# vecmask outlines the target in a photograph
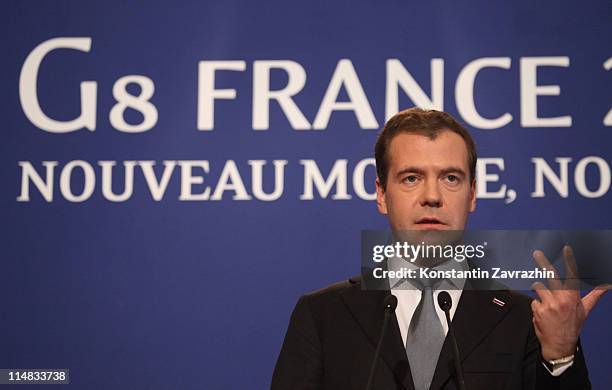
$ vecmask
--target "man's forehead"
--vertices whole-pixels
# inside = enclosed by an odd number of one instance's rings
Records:
[[[467,146],[463,138],[458,134],[449,130],[441,130],[434,138],[417,133],[402,133],[397,135],[391,140],[389,150],[390,165],[395,170],[402,170],[411,167],[423,169],[433,167],[437,167],[441,169],[446,169],[450,167],[458,167],[464,170],[468,170],[468,155]]]

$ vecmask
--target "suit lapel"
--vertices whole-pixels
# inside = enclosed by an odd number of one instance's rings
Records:
[[[342,295],[342,299],[350,311],[372,345],[372,359],[374,356],[374,351],[378,342],[382,328],[384,316],[383,302],[386,296],[391,293],[388,291],[383,291],[361,290],[359,280],[350,280],[354,283],[353,288],[347,289]],[[398,383],[402,384],[405,389],[410,390],[414,388],[406,354],[403,344],[396,316],[391,317],[381,350],[381,360],[389,367]]]
[[[484,340],[498,323],[505,317],[512,305],[510,295],[505,291],[490,291],[464,290],[452,321],[462,362],[466,359],[475,348],[479,344]],[[455,371],[452,341],[449,334],[444,342],[436,368],[431,389],[440,389]],[[494,302],[494,298],[500,300],[504,305]]]

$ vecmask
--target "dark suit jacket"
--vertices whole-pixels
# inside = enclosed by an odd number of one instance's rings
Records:
[[[362,290],[360,278],[354,278],[301,297],[294,310],[274,372],[271,390],[364,390],[383,322],[383,300],[391,292]],[[590,389],[586,365],[580,347],[572,366],[558,378],[552,377],[541,364],[539,345],[532,322],[531,298],[511,291],[480,291],[464,290],[452,321],[458,342],[467,390],[524,389]],[[373,388],[377,390],[414,389],[411,374],[396,317],[392,316],[381,350],[381,359],[378,363]],[[447,336],[436,367],[431,389],[458,389],[451,341]],[[492,302],[494,297],[506,303],[503,307]]]

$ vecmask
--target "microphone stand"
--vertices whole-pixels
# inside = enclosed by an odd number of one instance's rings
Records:
[[[460,355],[457,342],[452,325],[450,314],[450,309],[452,306],[452,300],[449,294],[445,291],[441,291],[438,295],[438,303],[441,309],[444,311],[453,347],[455,368],[457,374],[459,385],[459,390],[466,390],[466,386],[460,360]]]
[[[385,298],[384,303],[384,318],[381,332],[380,336],[375,352],[374,358],[369,375],[366,390],[371,390],[376,369],[377,363],[382,347],[383,340],[387,329],[389,320],[391,316],[395,311],[398,302],[396,297],[391,294]]]

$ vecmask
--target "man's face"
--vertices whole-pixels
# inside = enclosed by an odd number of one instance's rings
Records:
[[[388,148],[388,172],[386,189],[383,189],[378,178],[376,182],[378,211],[388,216],[392,230],[463,230],[469,213],[475,210],[476,202],[474,181],[470,183],[467,146],[461,136],[449,130],[442,130],[434,141],[422,135],[407,133],[396,135],[392,140]]]

